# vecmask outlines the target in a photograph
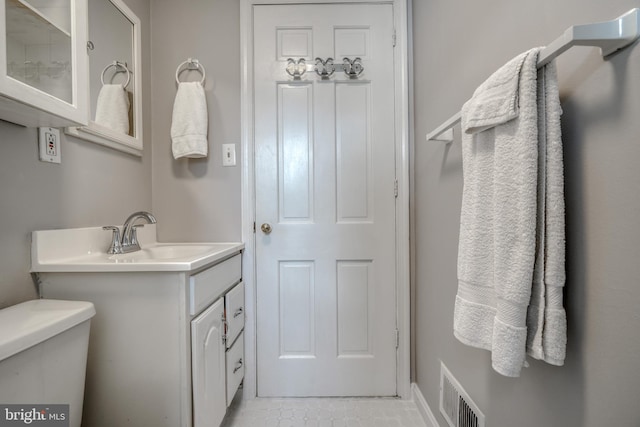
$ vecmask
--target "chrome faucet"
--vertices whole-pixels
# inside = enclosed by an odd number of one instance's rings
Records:
[[[139,219],[143,219],[149,224],[153,224],[157,223],[156,219],[150,212],[140,211],[132,214],[127,218],[122,228],[122,235],[120,238],[120,230],[114,226],[106,226],[102,229],[113,231],[113,238],[109,249],[106,253],[111,254],[122,254],[136,251],[141,249],[137,237],[137,228],[143,227],[143,224],[134,224]]]

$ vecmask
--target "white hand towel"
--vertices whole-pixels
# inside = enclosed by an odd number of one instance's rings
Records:
[[[492,351],[492,367],[504,376],[518,377],[525,360],[527,333],[526,320],[531,291],[536,250],[536,229],[538,149],[538,124],[536,94],[538,49],[533,49],[518,56],[497,71],[475,91],[473,96],[462,108],[464,186],[463,193],[458,261],[458,274],[459,284],[454,313],[454,334],[463,343]]]
[[[208,153],[208,142],[207,138],[208,116],[205,92],[200,82],[180,82],[174,103],[171,129],[172,149],[173,155],[175,159],[183,157],[192,158],[199,158],[206,157]]]
[[[104,84],[100,90],[97,101],[95,119],[96,123],[119,133],[129,134],[130,123],[129,122],[129,107],[130,107],[128,94],[122,84]]]

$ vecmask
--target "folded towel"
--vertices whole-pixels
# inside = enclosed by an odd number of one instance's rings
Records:
[[[565,237],[563,155],[560,118],[561,110],[555,63],[551,62],[538,72],[538,83],[539,149],[537,244],[531,299],[527,317],[528,334],[527,341],[527,355],[554,365],[564,365],[566,345],[566,315],[563,306],[563,289],[565,282]]]
[[[525,52],[508,62],[477,88],[472,97],[464,106],[462,117],[462,129],[467,133],[474,134],[507,122],[519,116],[519,88],[521,80],[521,72],[524,61],[532,54],[537,56],[537,52]],[[535,103],[535,92],[533,95]]]
[[[180,82],[174,103],[171,129],[172,147],[173,156],[176,159],[183,157],[192,158],[197,158],[206,157],[208,152],[208,142],[207,138],[208,116],[206,100],[204,89],[200,82]]]
[[[129,122],[129,108],[130,106],[128,94],[122,84],[104,84],[100,90],[97,100],[95,119],[96,123],[119,133],[129,134],[130,123]]]
[[[524,364],[527,344],[527,313],[530,302],[536,253],[538,162],[537,59],[540,49],[536,48],[519,55],[497,71],[475,91],[473,96],[462,108],[464,188],[463,192],[458,263],[459,284],[454,316],[454,334],[462,343],[491,350],[493,369],[506,376],[518,377]]]

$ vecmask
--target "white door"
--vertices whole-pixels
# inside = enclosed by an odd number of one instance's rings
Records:
[[[391,4],[309,4],[305,5],[267,5],[254,7],[254,89],[256,202],[257,382],[258,396],[396,396],[396,278],[393,18]],[[342,58],[360,58],[365,72],[353,80],[340,71],[323,80],[311,70],[296,81],[285,72],[288,58],[313,64],[316,57],[342,63]],[[271,227],[271,232],[261,230],[262,223]]]

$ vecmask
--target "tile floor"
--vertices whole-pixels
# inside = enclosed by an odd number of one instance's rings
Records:
[[[426,427],[414,402],[391,398],[306,398],[286,399],[262,398],[253,400],[243,401],[237,396],[229,410],[227,415],[221,427],[398,427]]]

